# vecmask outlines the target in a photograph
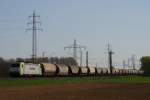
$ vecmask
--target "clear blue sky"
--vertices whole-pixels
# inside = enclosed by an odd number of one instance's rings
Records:
[[[121,64],[122,60],[129,58],[134,53],[138,59],[142,56],[150,55],[150,5],[150,0],[0,0],[0,48],[0,56],[5,58],[30,57],[32,48],[31,40],[32,36],[31,32],[24,32],[27,27],[26,23],[29,22],[28,16],[32,14],[34,9],[41,17],[43,32],[38,32],[38,56],[41,56],[42,51],[47,51],[46,55],[51,56],[68,56],[72,51],[64,51],[64,46],[67,46],[73,43],[73,39],[76,38],[79,44],[86,45],[89,52],[90,61],[93,65],[96,61],[98,64],[107,63],[106,44],[110,43],[115,53],[113,56],[114,60],[114,64]]]

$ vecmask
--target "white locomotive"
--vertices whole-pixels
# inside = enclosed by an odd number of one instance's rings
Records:
[[[42,69],[40,64],[26,63],[22,62],[20,63],[16,63],[11,65],[9,69],[9,74],[12,76],[41,76],[42,74]]]

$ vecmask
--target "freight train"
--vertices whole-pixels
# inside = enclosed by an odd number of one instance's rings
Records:
[[[112,71],[112,74],[110,74],[110,70],[108,68],[92,67],[88,67],[74,66],[70,66],[58,64],[42,63],[38,64],[28,63],[20,62],[18,63],[12,64],[9,68],[9,72],[10,76],[41,76],[41,77],[43,76],[47,77],[56,76],[107,76],[111,75],[112,76],[116,76],[133,75],[142,75],[143,73],[143,71],[141,70],[125,69],[118,69],[114,68]]]

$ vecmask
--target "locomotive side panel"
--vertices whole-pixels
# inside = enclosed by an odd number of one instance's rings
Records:
[[[23,75],[28,76],[41,76],[42,74],[42,70],[40,64],[39,64],[25,63],[23,67]]]

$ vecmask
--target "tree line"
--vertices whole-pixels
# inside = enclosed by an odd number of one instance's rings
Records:
[[[141,70],[143,70],[145,75],[146,75],[150,76],[150,56],[145,56],[141,58]]]

